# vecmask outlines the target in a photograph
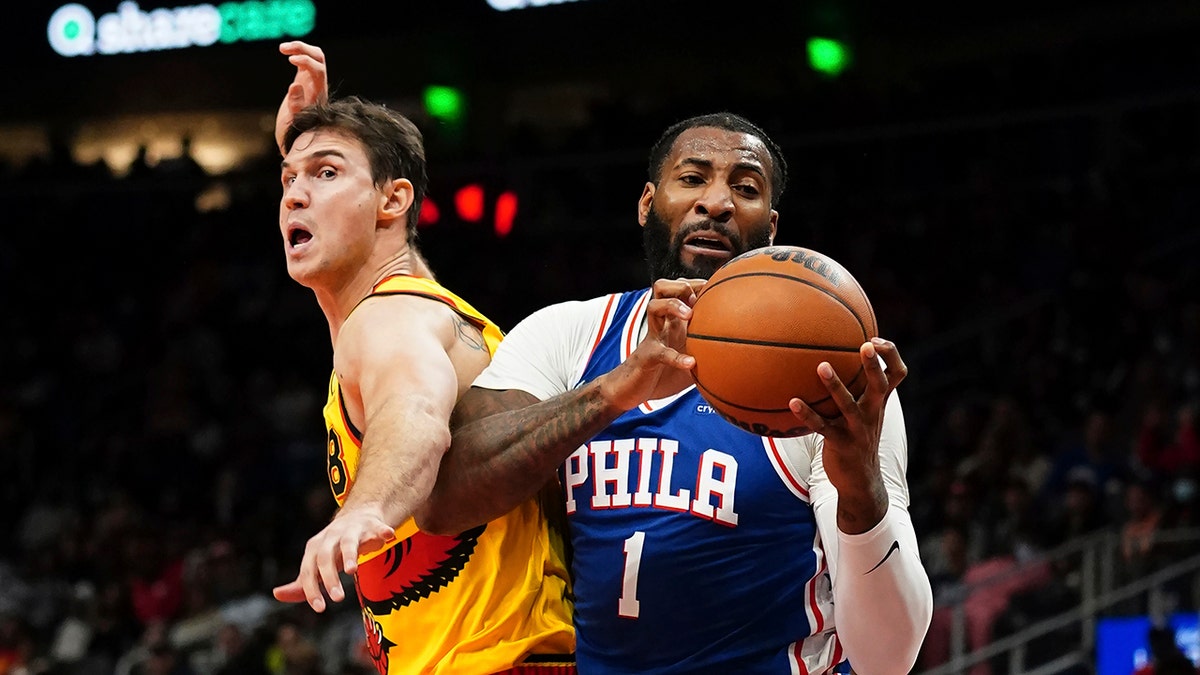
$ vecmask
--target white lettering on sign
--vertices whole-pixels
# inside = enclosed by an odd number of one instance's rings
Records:
[[[126,0],[118,5],[117,11],[96,17],[87,7],[77,3],[63,5],[52,14],[47,27],[47,36],[52,49],[64,56],[133,53],[211,45],[219,41],[226,43],[247,40],[279,39],[285,36],[300,37],[313,30],[316,10],[311,0],[245,0],[241,2],[225,2],[218,7],[207,3],[175,8],[161,8],[144,11],[132,0]]]
[[[499,11],[507,11],[517,9],[524,9],[532,7],[539,7],[577,2],[581,0],[486,0],[490,7]]]

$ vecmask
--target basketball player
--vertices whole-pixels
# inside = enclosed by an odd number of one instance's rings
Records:
[[[895,390],[907,370],[893,343],[875,338],[859,349],[868,387],[856,401],[826,363],[817,370],[842,414],[826,420],[796,398],[789,403],[801,426],[814,432],[798,438],[777,439],[755,436],[722,420],[698,394],[689,375],[695,360],[681,351],[692,304],[707,278],[730,257],[773,242],[779,214],[773,208],[786,186],[786,165],[780,150],[759,128],[739,116],[723,113],[688,119],[669,128],[654,147],[638,211],[653,287],[543,308],[516,326],[455,409],[453,447],[445,457],[423,527],[452,531],[527,498],[547,473],[559,470],[572,534],[578,667],[581,673],[810,673],[849,670],[865,674],[907,673],[912,667],[931,618],[932,597],[908,511],[907,444],[902,411]]]
[[[419,532],[412,514],[429,495],[442,456],[450,444],[449,419],[455,400],[486,365],[502,337],[498,328],[464,301],[438,284],[416,244],[416,222],[427,182],[422,136],[415,124],[382,106],[350,98],[308,106],[295,113],[282,137],[282,196],[279,222],[289,276],[312,290],[327,320],[333,345],[333,368],[324,415],[327,428],[329,484],[340,507],[330,523],[308,541],[296,580],[274,589],[277,600],[309,603],[318,613],[345,596],[339,573],[353,574],[371,655],[380,674],[572,673],[574,641],[562,544],[547,527],[547,515],[536,499],[514,500],[513,509],[446,537]]]
[[[732,114],[693,117],[668,129],[651,151],[649,178],[637,208],[653,285],[648,289],[548,307],[519,323],[454,411],[454,437],[429,499],[416,508],[423,530],[460,531],[501,514],[532,495],[559,468],[570,518],[579,667],[582,673],[814,673],[853,668],[860,674],[909,672],[931,618],[932,598],[907,510],[907,440],[896,388],[907,372],[895,344],[880,339],[861,346],[868,387],[855,401],[831,370],[819,369],[843,415],[825,420],[796,398],[790,405],[802,424],[816,433],[796,439],[756,437],[723,421],[696,393],[689,372],[695,360],[679,351],[695,296],[719,265],[741,252],[772,243],[779,214],[773,209],[786,185],[786,163],[776,144],[750,122]],[[315,47],[292,41],[280,46],[319,88],[326,82],[324,54]],[[319,95],[298,77],[279,115]]]

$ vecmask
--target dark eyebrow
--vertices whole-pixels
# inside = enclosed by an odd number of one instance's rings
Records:
[[[749,171],[758,174],[764,181],[767,178],[761,165],[752,162],[742,161],[734,164],[735,170],[740,170]],[[677,166],[693,166],[711,170],[713,166],[712,161],[693,157],[688,157],[681,160]]]
[[[304,158],[307,161],[314,159],[317,159],[329,156],[334,156],[345,159],[345,155],[341,151],[334,149],[328,149],[324,150],[319,150]],[[285,158],[281,163],[281,170],[286,169],[290,166]]]
[[[681,159],[677,166],[695,166],[700,168],[711,169],[713,165],[712,161],[691,157]]]

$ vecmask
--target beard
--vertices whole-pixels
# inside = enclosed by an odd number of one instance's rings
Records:
[[[769,220],[749,230],[745,241],[735,227],[710,219],[682,228],[672,237],[669,226],[652,205],[647,215],[643,231],[643,245],[652,281],[659,279],[692,278],[709,279],[726,261],[708,256],[697,257],[694,264],[686,264],[682,258],[682,249],[685,238],[696,231],[710,230],[727,238],[730,243],[732,258],[750,250],[767,246],[771,243],[771,233]]]

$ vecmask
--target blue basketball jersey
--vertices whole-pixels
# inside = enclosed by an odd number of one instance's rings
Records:
[[[646,403],[625,414],[568,459],[561,470],[574,552],[578,665],[581,673],[803,673],[828,671],[842,661],[841,647],[830,628],[832,607],[827,568],[807,490],[807,476],[794,476],[781,459],[779,441],[754,435],[725,422],[692,387],[675,397]],[[645,290],[613,296],[579,384],[612,370],[636,347],[650,293]]]

